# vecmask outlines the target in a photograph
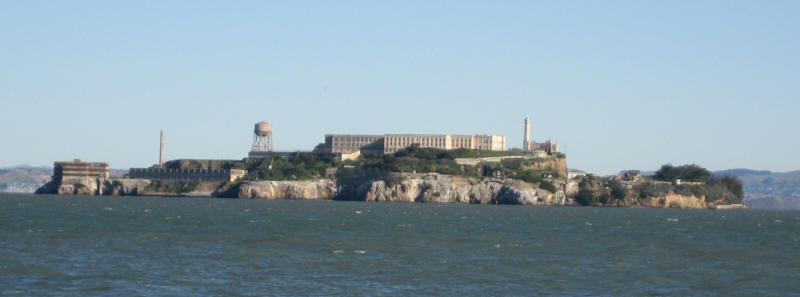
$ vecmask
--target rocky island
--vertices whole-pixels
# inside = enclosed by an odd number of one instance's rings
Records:
[[[228,160],[176,160],[165,163],[166,170],[240,170],[247,173],[234,181],[179,181],[121,178],[89,177],[64,177],[50,182],[39,189],[36,193],[98,195],[179,195],[250,199],[289,199],[406,202],[505,204],[538,205],[578,205],[632,207],[709,208],[740,203],[743,195],[741,182],[731,177],[714,178],[710,172],[696,165],[673,166],[665,165],[651,177],[646,177],[633,170],[617,176],[603,177],[568,172],[565,155],[559,153],[543,156],[536,156],[514,151],[447,150],[411,146],[391,154],[363,155],[351,160],[342,160],[334,154],[322,152],[299,152],[238,161]]]

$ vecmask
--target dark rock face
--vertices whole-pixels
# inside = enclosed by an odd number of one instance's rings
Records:
[[[51,180],[40,187],[33,193],[38,194],[58,194],[58,190],[60,186],[59,182],[53,181]]]

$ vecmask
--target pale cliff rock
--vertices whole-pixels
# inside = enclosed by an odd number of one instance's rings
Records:
[[[332,180],[324,179],[313,181],[251,181],[243,182],[239,187],[238,198],[251,199],[295,199],[318,200],[327,200],[334,199],[337,193],[337,189],[336,185]]]
[[[580,188],[579,184],[580,180],[578,179],[569,179],[566,184],[566,194],[572,196],[576,195],[579,192]]]
[[[138,195],[143,193],[145,188],[152,182],[146,179],[101,179],[100,188],[98,193],[102,195],[116,195],[125,196]]]
[[[660,208],[680,208],[703,209],[709,208],[709,204],[705,202],[704,197],[697,197],[693,195],[689,196],[686,196],[674,193],[668,193],[666,196],[646,199],[642,199],[642,206]]]
[[[319,200],[329,199],[390,202],[470,203],[497,204],[558,205],[567,205],[567,197],[563,192],[551,193],[526,182],[510,179],[485,179],[481,181],[469,178],[445,175],[431,174],[419,176],[393,176],[386,179],[373,179],[359,182],[355,184],[338,184],[332,180],[324,179],[312,181],[249,181],[240,183],[236,197],[247,199],[296,199]]]
[[[566,205],[566,196],[562,193],[551,193],[522,181],[510,179],[500,179],[488,178],[481,181],[472,178],[443,175],[426,175],[419,177],[405,177],[393,182],[378,180],[370,182],[369,189],[365,194],[364,201],[382,201],[456,203],[509,204],[544,205]]]
[[[53,181],[49,182],[38,189],[35,193],[42,194],[75,195],[138,195],[143,193],[146,186],[150,184],[150,180],[140,179],[110,179],[87,177],[64,177],[61,182]]]
[[[61,195],[93,195],[97,193],[98,187],[98,179],[90,177],[64,177],[61,182],[56,191],[56,194]]]
[[[562,190],[554,193],[541,189],[537,185],[514,179],[504,178],[485,178],[481,180],[467,177],[436,174],[413,174],[409,175],[393,174],[381,177],[366,177],[338,182],[332,179],[323,179],[307,181],[244,181],[229,189],[233,190],[217,197],[234,197],[246,199],[291,199],[314,200],[345,200],[391,202],[466,203],[496,204],[551,205],[573,205],[574,201]],[[144,179],[109,179],[82,177],[67,177],[60,183],[52,181],[38,189],[37,193],[68,195],[143,195],[151,181]],[[711,205],[705,201],[705,197],[686,196],[671,192],[661,197],[640,198],[629,195],[624,199],[597,205],[627,207],[683,208],[706,209]],[[558,188],[574,192],[577,186],[573,180],[568,183],[557,184]]]

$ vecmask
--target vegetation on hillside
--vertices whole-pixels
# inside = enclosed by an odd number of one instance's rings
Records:
[[[154,193],[174,193],[179,194],[191,192],[197,188],[198,184],[197,182],[171,181],[154,180],[144,188],[145,192]]]
[[[606,205],[613,204],[617,201],[622,201],[627,195],[627,188],[618,181],[594,176],[587,176],[580,181],[578,193],[574,197],[576,203],[580,205],[593,205],[599,203]]]
[[[695,164],[678,166],[676,167],[671,164],[661,165],[659,170],[654,173],[653,179],[664,181],[669,181],[671,182],[680,179],[681,181],[698,182],[708,182],[712,177],[711,172]]]
[[[327,168],[336,167],[339,165],[332,154],[327,154],[305,153],[298,152],[285,157],[268,157],[260,159],[256,159],[247,165],[248,173],[245,179],[256,180],[301,180],[316,179],[325,177]]]
[[[310,180],[330,177],[336,171],[347,168],[353,168],[374,173],[387,179],[387,183],[392,182],[383,173],[436,173],[481,179],[489,177],[513,178],[536,184],[545,191],[556,192],[558,188],[553,184],[553,180],[565,180],[566,176],[558,170],[545,165],[546,159],[524,159],[520,158],[504,159],[500,162],[490,163],[480,163],[476,166],[470,165],[458,165],[456,158],[470,158],[524,156],[522,152],[502,151],[487,151],[462,149],[454,150],[445,150],[430,148],[421,148],[417,144],[391,154],[371,154],[363,155],[354,160],[340,161],[334,154],[301,152],[269,156],[262,158],[249,159],[245,161],[219,160],[175,160],[165,163],[166,168],[195,169],[207,168],[218,169],[247,169],[247,173],[243,180]],[[188,190],[173,184],[153,184],[149,190],[179,193]],[[228,191],[228,189],[217,190]]]
[[[653,178],[636,181],[620,181],[619,177],[603,178],[592,176],[587,176],[580,181],[578,191],[574,197],[577,204],[584,205],[617,205],[626,199],[639,199],[662,198],[671,193],[687,196],[704,197],[705,201],[724,204],[741,203],[744,195],[742,182],[735,177],[730,176],[714,177],[708,170],[694,164],[690,165],[674,166],[670,164],[665,164],[655,174]],[[679,178],[683,184],[675,183]]]
[[[471,157],[522,156],[520,152],[502,152],[467,150],[445,150],[430,148],[423,148],[413,145],[393,154],[377,154],[363,155],[354,160],[340,161],[332,154],[310,153],[297,153],[281,156],[268,157],[260,159],[252,159],[246,164],[241,164],[248,171],[245,180],[304,180],[324,178],[334,170],[341,168],[356,168],[367,171],[403,173],[435,173],[470,177],[480,179],[487,177],[505,177],[518,179],[533,183],[537,183],[542,189],[555,192],[556,188],[549,180],[566,178],[557,170],[549,167],[541,170],[531,170],[524,168],[544,160],[536,159],[506,159],[501,162],[488,164],[482,163],[478,166],[460,165],[456,163],[456,158]],[[229,166],[234,169],[239,163],[231,162],[216,164],[220,166]]]
[[[724,175],[720,177],[713,176],[711,172],[695,164],[678,166],[676,167],[669,164],[665,164],[654,174],[654,179],[665,181],[674,181],[678,180],[702,183],[703,184],[676,185],[674,191],[677,193],[687,195],[691,194],[699,197],[706,196],[706,201],[713,202],[720,201],[728,203],[740,203],[744,197],[743,184],[738,178],[728,175]]]
[[[518,152],[500,152],[455,150],[451,151],[431,148],[421,148],[417,146],[411,146],[392,154],[363,156],[355,160],[343,162],[344,164],[368,170],[375,170],[391,172],[420,173],[435,173],[464,176],[481,179],[487,177],[505,177],[523,180],[532,183],[539,183],[542,188],[554,192],[556,187],[544,179],[555,179],[564,177],[556,169],[550,168],[542,170],[528,170],[523,167],[542,160],[530,159],[505,159],[498,163],[486,163],[480,166],[458,165],[454,159],[465,156],[476,157],[483,157],[490,156],[494,153],[514,153],[508,156],[520,155]]]

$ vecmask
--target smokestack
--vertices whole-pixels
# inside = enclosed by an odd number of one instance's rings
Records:
[[[526,114],[524,121],[524,135],[523,146],[523,150],[527,151],[530,150],[530,122],[530,117]]]
[[[163,129],[162,129],[160,133],[160,143],[159,162],[159,166],[162,166],[163,168],[165,157],[165,153],[164,149],[165,143],[165,133]]]

